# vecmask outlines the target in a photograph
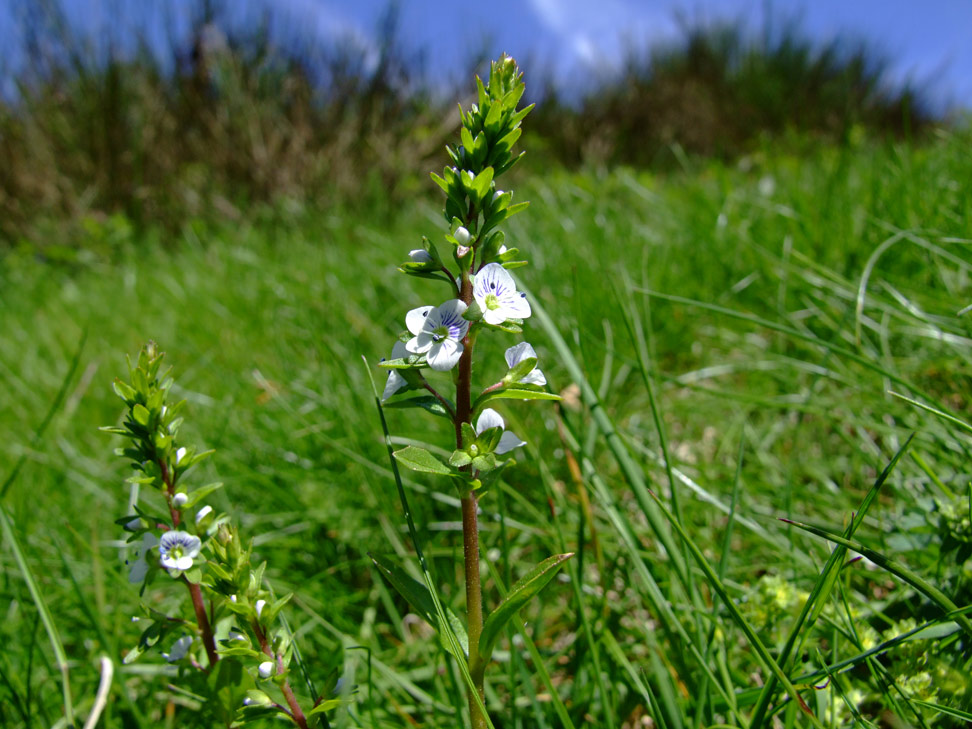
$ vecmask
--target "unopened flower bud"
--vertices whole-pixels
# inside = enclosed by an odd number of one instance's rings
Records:
[[[176,453],[176,464],[178,465],[187,454],[187,447],[180,447]]]
[[[266,604],[266,600],[261,599],[256,601],[255,606],[255,610],[258,618],[260,617],[263,609]]]
[[[197,512],[196,516],[195,521],[197,525],[204,519],[212,512],[212,506],[206,505]]]
[[[409,257],[412,262],[419,263],[430,263],[434,261],[432,257],[425,249],[417,249],[409,251]]]
[[[180,492],[175,494],[172,498],[172,502],[174,506],[178,508],[183,506],[188,500],[188,495],[182,492]]]
[[[461,247],[468,246],[471,239],[471,235],[465,227],[459,226],[453,234],[454,237]],[[461,257],[464,254],[460,254]]]
[[[259,664],[258,670],[260,677],[265,679],[270,677],[273,673],[274,665],[272,661],[266,661]]]

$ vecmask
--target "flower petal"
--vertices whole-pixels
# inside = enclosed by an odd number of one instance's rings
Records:
[[[505,422],[498,412],[490,408],[486,408],[481,413],[477,421],[475,429],[478,434],[490,428],[495,427],[505,428]]]
[[[504,312],[506,318],[517,318],[524,319],[530,317],[532,312],[530,305],[524,293],[520,292],[514,292],[514,294],[500,299],[501,306],[499,310]]]
[[[421,332],[416,336],[414,337],[405,345],[409,353],[416,354],[424,354],[430,349],[433,343],[434,343],[430,333],[426,332]]]
[[[482,268],[476,275],[473,286],[473,293],[477,302],[485,310],[485,299],[488,294],[492,294],[501,299],[516,293],[516,287],[511,275],[499,263],[491,263]]]
[[[399,391],[408,385],[407,381],[395,370],[391,370],[381,397],[382,402],[387,400]]]
[[[432,346],[428,353],[427,358],[429,365],[433,370],[442,371],[446,371],[450,370],[458,363],[463,351],[463,345],[455,340],[447,338]]]
[[[520,379],[520,383],[542,386],[546,385],[546,379],[541,370],[535,368],[526,375]]]
[[[414,335],[418,335],[422,329],[429,314],[434,310],[434,306],[423,306],[409,311],[406,315],[406,325],[409,331]]]
[[[502,435],[498,444],[495,450],[495,454],[503,454],[508,452],[515,448],[526,445],[526,442],[521,440],[520,438],[510,431],[505,431]]]
[[[423,249],[417,249],[409,251],[409,257],[411,262],[420,263],[429,263],[433,261],[432,257],[428,252]]]
[[[532,345],[527,342],[521,342],[507,349],[505,353],[505,358],[509,368],[511,369],[525,359],[534,358],[538,357]]]

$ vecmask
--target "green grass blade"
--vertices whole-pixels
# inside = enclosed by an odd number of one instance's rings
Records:
[[[448,617],[440,600],[423,552],[394,454],[394,448],[384,415],[380,397],[369,365],[366,359],[362,356],[378,412],[388,456],[409,531],[427,588],[433,601],[439,625],[445,627],[444,636],[451,646],[453,655],[463,655],[463,648],[459,639],[451,628]],[[476,688],[466,661],[458,660],[457,664],[465,682],[467,689],[474,698],[490,729],[495,729]]]
[[[813,624],[823,608],[824,603],[838,576],[840,567],[844,560],[846,550],[836,549],[831,552],[812,589],[778,657],[780,664],[786,666],[792,653],[800,638]],[[909,447],[914,435],[912,435],[892,458],[867,492],[845,533],[849,537],[853,535],[862,522],[882,487],[889,477],[897,463]],[[753,726],[760,727],[777,687],[774,677],[770,677],[763,688],[753,716]]]
[[[62,679],[62,693],[65,717],[69,729],[73,729],[75,725],[72,694],[70,685],[68,660],[63,648],[63,645],[50,611],[31,570],[15,533],[12,521],[4,506],[0,505],[0,524],[2,524],[4,536],[13,553],[19,569],[25,581],[48,637]]]
[[[681,553],[673,539],[670,530],[665,527],[664,520],[650,497],[643,472],[630,455],[599,399],[584,375],[583,370],[553,321],[536,296],[530,296],[533,314],[552,342],[563,364],[581,391],[581,396],[624,474],[655,535],[664,547],[673,563],[676,573],[683,584],[688,583],[686,566]],[[524,287],[518,282],[519,288]]]
[[[956,604],[942,592],[901,563],[874,550],[854,540],[848,539],[819,527],[790,520],[782,520],[803,530],[839,545],[845,549],[855,551],[904,581],[937,605],[946,614],[955,614],[955,621],[972,637],[972,623],[966,615],[962,613]]]

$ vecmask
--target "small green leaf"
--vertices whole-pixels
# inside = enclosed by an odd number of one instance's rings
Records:
[[[119,379],[115,379],[113,383],[113,388],[116,394],[127,403],[131,403],[135,400],[136,394],[135,390],[126,383]]]
[[[472,468],[482,473],[487,473],[496,469],[498,464],[495,456],[492,452],[485,455],[478,456],[472,460]]]
[[[472,459],[469,454],[462,450],[456,450],[450,457],[449,464],[456,468],[460,468],[471,463]]]
[[[190,509],[210,494],[223,487],[223,482],[216,482],[201,487],[187,494],[187,500],[181,508],[184,511]]]
[[[534,370],[538,362],[538,358],[534,357],[523,358],[515,367],[510,369],[506,377],[509,382],[517,382]]]
[[[140,404],[136,403],[132,409],[132,415],[135,421],[139,424],[146,427],[148,426],[150,418],[150,413],[147,408]]]
[[[340,699],[330,699],[326,701],[323,701],[312,709],[305,715],[308,717],[318,714],[323,713],[332,709],[339,707],[342,703]]]
[[[449,641],[444,637],[432,596],[427,587],[410,576],[401,568],[383,556],[368,553],[376,566],[409,604],[415,610],[436,630],[440,637],[443,647],[451,653]],[[464,627],[452,611],[443,606],[447,619],[465,654],[456,658],[465,659],[468,654],[468,638]]]
[[[467,448],[471,445],[476,442],[478,436],[475,430],[470,423],[463,422],[461,425],[461,432],[463,448]]]
[[[392,409],[421,408],[432,414],[451,420],[451,414],[438,399],[430,395],[415,397],[397,397],[391,398],[383,403],[383,407],[387,409]]]
[[[477,322],[481,320],[483,315],[482,309],[477,302],[473,301],[462,314],[463,319],[472,322]]]
[[[472,411],[476,415],[486,404],[493,400],[500,399],[529,400],[539,400],[558,401],[563,399],[559,395],[543,391],[527,389],[524,387],[518,387],[510,386],[481,395],[474,404]]]
[[[392,359],[379,362],[378,367],[385,369],[415,369],[427,366],[427,363],[418,356],[412,355],[408,357]]]
[[[421,472],[445,475],[451,475],[454,471],[427,450],[413,446],[409,446],[405,448],[395,452],[393,454],[397,461],[408,468]]]
[[[489,662],[497,640],[505,624],[550,581],[564,562],[573,556],[573,552],[548,557],[516,583],[510,590],[506,597],[488,617],[484,624],[480,639],[480,659],[485,663]]]

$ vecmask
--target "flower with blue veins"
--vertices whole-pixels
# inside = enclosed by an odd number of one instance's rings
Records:
[[[449,371],[458,363],[464,348],[462,341],[469,329],[469,322],[462,317],[467,307],[465,303],[458,299],[453,299],[445,302],[437,307],[426,306],[409,311],[406,317],[406,324],[413,337],[405,346],[408,352],[415,354],[425,354],[428,363],[431,368],[438,371]]]
[[[172,530],[163,534],[159,543],[160,562],[162,566],[169,570],[185,571],[192,567],[194,559],[200,554],[201,542],[198,537],[187,532],[176,530]]]
[[[473,295],[483,314],[483,320],[492,325],[499,325],[512,318],[525,319],[533,313],[525,294],[516,290],[516,286],[512,277],[500,263],[489,263],[476,274],[473,286]]]

